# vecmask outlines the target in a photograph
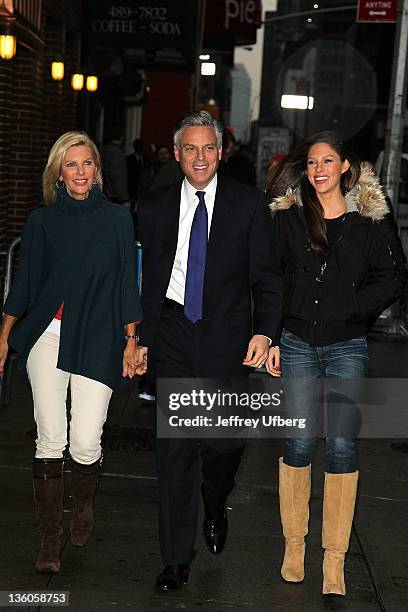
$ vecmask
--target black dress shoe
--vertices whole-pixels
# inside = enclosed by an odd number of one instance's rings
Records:
[[[156,581],[156,588],[161,591],[167,591],[180,589],[183,585],[183,584],[187,584],[189,575],[190,568],[188,564],[182,564],[178,565],[170,565],[166,566],[162,572],[158,577]]]
[[[228,523],[225,509],[223,509],[221,513],[219,513],[216,519],[211,519],[206,516],[203,525],[203,533],[205,542],[209,551],[214,554],[221,553],[224,548],[228,531]]]

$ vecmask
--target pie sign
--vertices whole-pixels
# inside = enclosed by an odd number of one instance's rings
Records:
[[[357,11],[357,22],[373,22],[392,23],[396,22],[397,16],[397,0],[359,0]]]

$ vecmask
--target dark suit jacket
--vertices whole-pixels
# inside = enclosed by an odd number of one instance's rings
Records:
[[[263,192],[218,175],[218,183],[207,251],[202,328],[202,375],[210,377],[225,376],[244,376],[250,369],[241,365],[246,353],[249,340],[254,333],[264,334],[273,340],[277,337],[281,316],[281,280],[279,271],[274,266],[271,245],[271,220]],[[140,209],[140,236],[143,256],[142,303],[144,318],[140,332],[140,344],[154,349],[154,333],[169,283],[177,246],[181,187],[180,183],[148,194],[142,201]],[[251,295],[254,306],[251,310]]]
[[[126,157],[127,168],[128,184],[128,189],[130,198],[137,198],[138,194],[138,190],[141,177],[143,170],[151,166],[151,160],[144,155],[142,156],[143,163],[136,159],[135,154],[133,153]]]

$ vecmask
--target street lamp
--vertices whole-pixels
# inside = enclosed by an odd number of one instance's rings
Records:
[[[71,80],[71,87],[76,91],[80,91],[83,89],[84,85],[84,75],[81,73],[76,73],[72,75]]]
[[[314,97],[310,96],[298,95],[291,95],[285,94],[281,96],[281,107],[287,109],[308,110],[312,110],[314,106]]]
[[[10,25],[6,24],[0,28],[0,57],[5,60],[10,60],[15,56],[16,52],[16,37]]]
[[[216,64],[212,62],[202,62],[201,67],[201,75],[206,76],[214,76],[216,73]]]
[[[98,88],[98,77],[93,75],[89,75],[86,79],[86,87],[87,91],[91,92],[95,92]]]
[[[59,58],[52,62],[51,67],[51,74],[53,79],[58,81],[63,79],[64,77],[64,62]]]

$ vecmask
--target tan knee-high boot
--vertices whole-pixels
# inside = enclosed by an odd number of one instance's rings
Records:
[[[98,477],[101,461],[100,460],[88,465],[81,464],[75,461],[71,457],[71,490],[73,501],[73,514],[70,528],[71,536],[71,542],[77,546],[85,546],[88,542],[91,536],[94,525],[94,514],[93,499],[97,489]]]
[[[323,565],[323,595],[333,594],[345,596],[346,592],[344,578],[344,562],[345,554],[348,550],[355,505],[358,477],[358,471],[351,473],[337,474],[325,473],[322,537],[322,544],[325,551]]]
[[[37,571],[55,573],[60,571],[60,539],[63,532],[62,526],[63,510],[63,459],[54,459],[35,459],[33,466],[33,478],[34,496],[39,523],[40,547],[35,566]]]
[[[279,458],[279,488],[280,510],[283,532],[285,539],[285,553],[281,571],[282,578],[289,582],[301,582],[304,578],[304,565],[305,543],[304,539],[308,532],[309,504],[311,485],[311,465],[302,468],[288,466],[283,462],[283,458]]]

